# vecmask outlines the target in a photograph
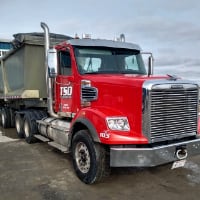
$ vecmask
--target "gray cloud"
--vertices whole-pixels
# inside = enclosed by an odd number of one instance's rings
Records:
[[[13,0],[12,2],[7,0],[1,0],[1,14],[3,22],[0,29],[0,37],[11,37],[14,33],[21,32],[27,32],[42,31],[40,27],[40,22],[45,21],[49,26],[52,32],[64,34],[73,36],[76,32],[80,35],[83,33],[91,33],[94,37],[101,38],[112,39],[122,33],[126,34],[126,40],[130,42],[139,43],[143,50],[153,51],[155,59],[155,66],[168,68],[164,66],[169,66],[171,71],[186,66],[200,66],[199,56],[200,46],[200,25],[199,21],[200,15],[200,0],[175,0],[171,1],[153,0],[149,1],[143,0],[117,0],[113,1],[105,0],[98,1],[90,0],[79,0],[75,1],[63,0],[56,1],[50,0],[45,0],[41,1],[37,0]]]

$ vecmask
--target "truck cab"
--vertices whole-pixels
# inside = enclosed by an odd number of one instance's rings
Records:
[[[73,39],[56,46],[58,63],[57,69],[58,73],[56,77],[54,97],[55,101],[55,106],[54,104],[55,111],[64,116],[73,116],[81,109],[92,105],[97,106],[110,102],[106,97],[101,98],[101,94],[98,93],[98,87],[101,86],[102,81],[106,78],[114,81],[113,85],[117,83],[120,86],[115,92],[119,92],[120,87],[123,86],[124,84],[122,79],[120,84],[118,78],[122,78],[126,79],[126,76],[130,78],[137,77],[142,77],[143,75],[147,75],[141,54],[139,46],[132,44],[126,44],[121,42],[117,42],[106,40],[80,39]],[[108,109],[111,105],[107,105]],[[123,44],[124,47],[120,46]]]

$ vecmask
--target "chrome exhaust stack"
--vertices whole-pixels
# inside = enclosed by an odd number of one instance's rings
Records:
[[[47,94],[47,98],[48,112],[51,117],[53,117],[58,118],[59,116],[54,112],[53,105],[53,94],[52,89],[53,91],[52,84],[52,80],[49,76],[48,71],[48,52],[50,48],[50,38],[49,29],[46,23],[42,22],[41,21],[41,26],[44,31],[45,48],[45,60],[46,78]]]

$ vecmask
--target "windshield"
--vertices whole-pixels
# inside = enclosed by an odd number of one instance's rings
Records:
[[[109,48],[103,47],[105,48],[99,47],[75,47],[75,55],[78,68],[80,74],[117,74],[146,74],[146,71],[142,57],[139,51],[136,50],[124,49]]]

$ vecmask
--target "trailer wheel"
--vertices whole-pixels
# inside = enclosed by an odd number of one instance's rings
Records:
[[[18,113],[15,115],[15,125],[17,134],[19,138],[24,138],[24,123],[23,116]]]
[[[34,133],[35,135],[37,132],[37,126],[35,116],[31,111],[27,111],[25,114],[24,119],[24,134],[26,142],[30,144],[31,143],[33,143],[37,141],[38,140],[34,137]]]
[[[72,141],[72,148],[73,164],[75,171],[77,175],[80,180],[87,184],[91,184],[103,180],[101,179],[109,175],[110,169],[106,153],[106,149],[101,145],[97,143],[94,143],[87,130],[81,130],[76,133]]]
[[[9,108],[5,107],[3,109],[2,107],[1,114],[1,123],[3,128],[10,128],[11,126],[11,117],[10,113]]]

